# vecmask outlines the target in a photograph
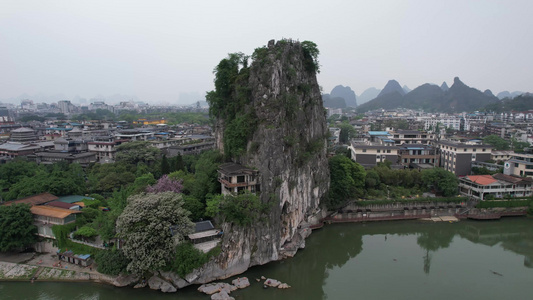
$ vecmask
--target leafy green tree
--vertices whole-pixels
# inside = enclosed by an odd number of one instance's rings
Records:
[[[146,188],[151,185],[155,184],[157,181],[154,177],[152,173],[146,173],[136,178],[134,182],[130,187],[130,189],[134,195],[135,194],[140,193],[146,191]]]
[[[304,52],[304,56],[306,59],[306,67],[311,71],[318,73],[320,73],[320,67],[318,59],[318,56],[320,53],[317,46],[315,42],[309,41],[303,41],[301,44]]]
[[[375,170],[370,170],[366,173],[365,182],[365,186],[369,189],[373,189],[379,186],[380,184],[380,178],[378,174]]]
[[[195,187],[196,183],[196,179],[194,175],[183,170],[179,170],[171,173],[168,175],[170,179],[181,181],[183,186],[183,188],[182,192],[186,195],[190,195],[193,191]]]
[[[356,134],[356,131],[354,127],[348,123],[344,122],[340,124],[337,126],[341,129],[340,130],[339,142],[343,144],[348,144],[351,138],[354,138]]]
[[[509,150],[510,146],[510,143],[506,140],[496,135],[489,135],[484,138],[483,141],[486,144],[492,145],[495,149],[496,150]]]
[[[527,142],[518,141],[516,138],[512,138],[511,140],[511,144],[514,152],[524,152],[524,148],[530,147],[530,144]]]
[[[85,181],[85,174],[79,165],[75,164],[71,165],[58,163],[51,166],[47,166],[43,165],[37,166],[34,172],[31,176],[19,176],[17,182],[9,186],[9,191],[3,194],[3,195],[6,200],[10,200],[45,192],[48,192],[58,196],[76,194],[82,194],[86,192]]]
[[[131,260],[127,268],[128,271],[136,274],[140,274],[146,271],[155,271],[163,268],[169,262],[176,245],[188,234],[193,232],[194,224],[190,221],[188,217],[190,213],[182,207],[184,203],[181,194],[169,192],[154,194],[141,194],[128,197],[128,204],[117,220],[117,230],[118,236],[126,240],[123,250],[126,257]]]
[[[116,158],[117,161],[120,161],[135,165],[140,162],[143,162],[149,165],[155,162],[160,155],[161,151],[157,148],[150,145],[150,143],[145,141],[134,141],[132,142],[124,143],[117,147]]]
[[[218,167],[222,161],[222,155],[217,151],[207,151],[202,153],[195,165],[195,177],[196,177],[194,189],[191,195],[192,195],[204,203],[205,203],[205,198],[208,193],[215,194],[220,193],[220,184],[218,181]]]
[[[458,181],[456,177],[453,173],[447,171],[441,168],[432,168],[434,169],[423,170],[421,176],[424,184],[429,188],[435,188],[436,192],[442,194],[442,196],[448,197],[456,195],[458,190]]]
[[[329,158],[330,178],[330,188],[326,205],[331,209],[338,207],[347,201],[361,196],[363,195],[366,176],[366,173],[364,169],[361,165],[342,155],[337,155]]]
[[[169,174],[171,170],[171,167],[169,162],[166,156],[167,155],[163,155],[162,157],[161,164],[161,174],[164,175]]]
[[[187,195],[183,195],[184,203],[184,208],[190,212],[191,212],[190,219],[193,221],[197,221],[203,218],[205,214],[205,206],[200,200],[193,196]]]
[[[4,205],[0,206],[0,251],[5,252],[3,251],[21,250],[35,242],[36,238],[37,229],[33,222],[33,216],[30,210],[30,206],[25,204],[15,204],[10,206]]]
[[[183,162],[183,158],[180,154],[171,159],[171,166],[172,172],[174,172],[182,170],[186,170],[184,160]]]
[[[225,222],[230,222],[240,226],[249,226],[258,221],[259,221],[262,215],[268,212],[269,207],[268,203],[263,204],[257,195],[247,192],[236,195],[219,195],[209,198],[207,206],[206,214],[211,217],[216,217],[219,213],[223,218]]]

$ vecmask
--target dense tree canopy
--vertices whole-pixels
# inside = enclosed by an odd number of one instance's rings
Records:
[[[495,150],[509,150],[510,146],[510,142],[496,135],[488,135],[490,136],[486,136],[483,140],[484,143],[493,146]]]
[[[458,190],[458,180],[454,174],[445,170],[441,168],[432,168],[434,169],[423,170],[421,175],[424,183],[428,188],[434,188],[436,192],[442,194],[442,196],[447,197],[453,196],[457,194]]]
[[[366,172],[361,165],[342,155],[337,155],[329,158],[330,177],[330,187],[327,204],[328,208],[335,208],[341,205],[347,201],[362,196],[364,193],[363,189],[365,185]]]
[[[176,245],[183,240],[184,236],[193,232],[194,224],[190,221],[188,217],[190,213],[182,207],[184,203],[181,194],[170,192],[165,192],[156,194],[140,194],[128,197],[128,204],[117,220],[117,230],[118,236],[126,241],[123,250],[126,257],[131,260],[128,266],[128,271],[137,274],[152,270],[152,271],[162,269],[171,259]]]
[[[134,141],[132,142],[124,143],[117,147],[116,160],[119,161],[135,165],[141,162],[148,164],[155,162],[160,156],[161,152],[158,148],[152,146],[149,142],[143,141]]]
[[[8,206],[4,205],[0,206],[0,251],[22,250],[36,241],[36,234],[37,230],[34,224],[33,216],[30,210],[30,206],[25,204],[15,204]]]
[[[355,137],[356,133],[356,131],[354,127],[348,123],[344,122],[337,126],[341,129],[340,130],[339,142],[343,144],[349,144],[350,140],[351,139]]]
[[[14,162],[0,166],[0,186],[8,190],[2,194],[4,200],[11,200],[45,192],[48,192],[58,196],[76,194],[83,194],[86,188],[85,177],[85,173],[79,164],[57,163],[53,165],[37,165],[33,163],[21,162]],[[2,173],[5,169],[6,173]]]

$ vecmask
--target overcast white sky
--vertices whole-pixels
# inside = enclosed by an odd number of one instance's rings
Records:
[[[482,90],[491,89],[495,94],[504,90],[533,91],[533,17],[533,0],[481,1],[435,1],[431,0],[409,1],[289,1],[177,1],[114,1],[110,0],[72,1],[4,1],[0,3],[0,99],[14,98],[22,94],[61,94],[69,100],[77,95],[88,99],[100,95],[135,95],[145,102],[179,104],[186,99],[185,94],[202,96],[213,87],[213,69],[228,53],[240,51],[249,54],[272,39],[289,38],[314,41],[319,46],[321,69],[318,79],[325,93],[339,84],[350,86],[358,95],[368,87],[382,88],[390,78],[412,89],[426,82],[441,84],[445,80],[451,86],[454,77],[458,75],[465,84]]]

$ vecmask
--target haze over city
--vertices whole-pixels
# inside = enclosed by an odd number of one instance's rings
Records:
[[[481,90],[490,89],[495,93],[506,90],[532,92],[533,62],[529,53],[533,43],[528,32],[533,26],[533,20],[529,15],[533,8],[533,1],[508,1],[272,1],[257,3],[242,1],[203,1],[199,2],[169,1],[11,1],[1,4],[0,23],[0,102],[16,102],[22,98],[39,98],[51,101],[102,98],[133,99],[155,104],[189,104],[203,100],[205,92],[213,89],[213,69],[228,53],[241,52],[251,55],[255,48],[263,46],[271,39],[289,38],[316,42],[320,51],[321,72],[317,77],[326,94],[338,84],[350,86],[358,95],[370,87],[382,88],[390,78],[412,89],[424,83],[452,83],[455,75],[470,86]]]

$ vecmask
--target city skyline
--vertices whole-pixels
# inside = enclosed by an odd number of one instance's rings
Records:
[[[310,40],[316,43],[320,51],[321,73],[317,76],[325,94],[337,85],[349,86],[359,95],[369,87],[382,88],[391,78],[412,89],[425,83],[441,84],[445,80],[450,87],[456,75],[466,84],[480,90],[491,89],[494,95],[504,90],[530,92],[533,75],[533,62],[528,53],[532,43],[527,31],[533,24],[527,13],[533,8],[529,1],[448,1],[443,3],[435,1],[380,1],[376,3],[357,1],[331,1],[326,4],[319,1],[273,1],[262,6],[241,1],[210,1],[199,3],[182,3],[174,1],[93,1],[84,3],[63,1],[21,1],[4,4],[0,22],[0,35],[4,41],[0,47],[0,101],[19,97],[22,93],[29,96],[60,97],[54,101],[97,98],[117,95],[153,104],[185,105],[196,102],[213,88],[213,69],[228,53],[239,52],[251,55],[254,49],[265,45],[271,39],[291,38],[299,41]]]

